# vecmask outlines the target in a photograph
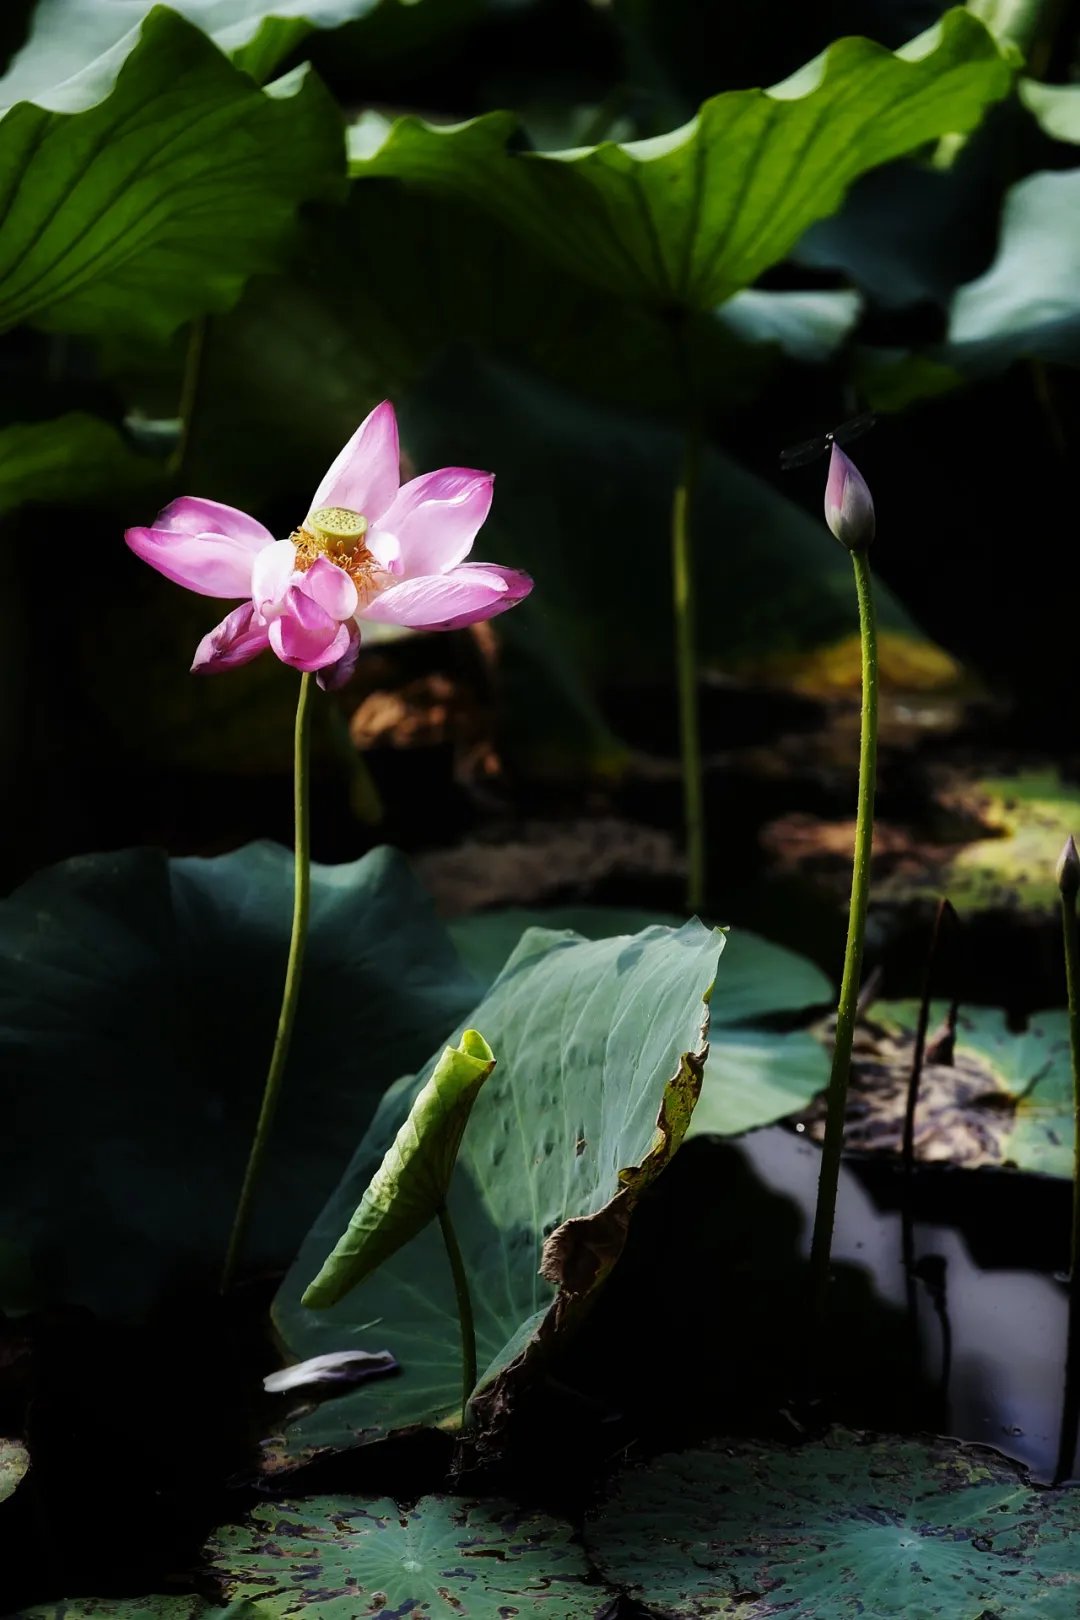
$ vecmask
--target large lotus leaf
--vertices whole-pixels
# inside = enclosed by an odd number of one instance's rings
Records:
[[[163,338],[190,316],[230,308],[250,275],[274,268],[294,227],[299,203],[337,190],[342,160],[340,114],[318,80],[302,71],[262,92],[195,27],[161,6],[149,15],[107,98],[78,112],[56,112],[22,101],[0,118],[0,330],[29,319],[53,329],[97,335],[119,330]]]
[[[641,419],[599,410],[568,394],[494,364],[445,363],[403,406],[407,441],[419,465],[491,465],[498,473],[498,494],[483,535],[490,555],[530,570],[538,584],[532,601],[506,619],[502,632],[512,650],[521,624],[538,625],[594,680],[670,679],[672,634],[670,618],[670,500],[682,449],[679,434]],[[823,658],[854,645],[853,673],[857,682],[857,621],[849,558],[818,522],[773,488],[717,450],[704,454],[693,517],[699,604],[724,604],[724,613],[700,609],[698,654],[705,668],[796,680],[824,675]],[[906,681],[947,684],[957,676],[955,663],[922,637],[897,599],[879,585],[883,680],[890,681],[898,664]],[[595,635],[595,603],[605,604],[605,634]],[[541,463],[533,451],[538,441],[547,447]]]
[[[74,859],[35,877],[0,905],[0,1063],[4,1069],[7,1124],[0,1142],[3,1196],[0,1238],[30,1252],[40,1297],[66,1298],[107,1310],[136,1311],[152,1300],[172,1273],[213,1278],[221,1260],[265,1077],[284,973],[292,904],[292,854],[272,844],[255,844],[219,859],[174,859],[142,850]],[[286,1262],[345,1165],[350,1146],[365,1129],[385,1087],[403,1071],[415,1068],[458,1021],[478,993],[402,858],[382,849],[352,864],[313,869],[311,929],[299,1009],[280,1111],[258,1200],[248,1259],[253,1264]]]
[[[1080,143],[1080,85],[1046,84],[1036,80],[1024,78],[1019,81],[1018,90],[1021,101],[1035,117],[1046,134],[1056,140],[1073,144]]]
[[[1073,1620],[1080,1603],[1080,1568],[1075,1549],[1080,1526],[1080,1494],[1029,1488],[1014,1467],[987,1450],[897,1438],[869,1439],[841,1432],[797,1449],[744,1444],[659,1457],[650,1467],[622,1475],[611,1497],[587,1528],[586,1544],[605,1577],[648,1604],[649,1613],[671,1620],[762,1620],[780,1614],[825,1620]]]
[[[118,6],[114,0],[38,0],[29,36],[0,81],[0,108],[27,100],[51,111],[78,112],[105,98],[114,87],[120,68],[137,44],[142,23],[155,8],[153,0],[135,0]],[[192,22],[251,76],[262,79],[314,28],[334,28],[374,10],[381,0],[174,0],[169,9]]]
[[[248,508],[284,496],[300,500],[373,404],[389,394],[399,400],[443,355],[465,345],[505,358],[593,398],[667,411],[682,411],[686,383],[668,322],[654,311],[613,300],[527,251],[505,226],[458,200],[420,195],[390,181],[351,185],[346,205],[312,215],[310,233],[334,241],[333,253],[299,252],[288,277],[259,280],[229,317],[215,322],[203,361],[204,390],[189,452],[192,483]],[[730,324],[710,313],[692,317],[689,331],[696,385],[705,401],[729,408],[755,395],[774,369],[780,346],[820,349],[837,339],[851,308],[831,295],[769,294],[764,305],[746,309],[733,299]],[[173,413],[184,359],[179,345],[164,362],[159,352],[125,352],[113,361],[125,388],[152,415]],[[394,250],[371,252],[375,242]]]
[[[960,1011],[952,1064],[929,1063],[924,1067],[917,1120],[917,1150],[921,1156],[973,1167],[1003,1164],[1071,1180],[1073,1172],[1073,1088],[1067,1014],[1063,1009],[1032,1013],[1022,1031],[1012,1030],[1003,1009],[967,1005]],[[918,1014],[916,1002],[881,1002],[873,1004],[872,1022],[883,1034],[863,1051],[864,1079],[856,1072],[859,1112],[855,1146],[900,1151],[904,1102]],[[931,1010],[931,1029],[942,1026],[947,1012],[946,1003],[935,1003]]]
[[[1080,825],[1080,790],[1064,781],[1055,769],[1024,770],[1013,776],[979,778],[969,775],[943,776],[935,792],[945,814],[973,826],[973,836],[963,843],[929,846],[920,862],[907,861],[880,884],[877,897],[904,903],[914,899],[934,900],[944,893],[962,914],[997,910],[1053,912],[1060,903],[1054,866],[1066,838]]]
[[[463,198],[508,222],[533,251],[622,298],[709,310],[783,258],[810,224],[834,211],[857,176],[949,132],[971,130],[989,104],[1007,94],[1013,74],[988,31],[959,7],[896,56],[867,40],[844,39],[771,91],[733,90],[710,99],[687,126],[649,140],[550,153],[513,154],[508,147],[518,128],[514,116],[498,112],[446,129],[409,117],[400,119],[374,155],[363,145],[350,166],[355,176],[400,178],[427,190]]]
[[[828,1083],[829,1056],[821,1041],[804,1029],[768,1028],[768,1021],[780,1017],[788,1027],[793,1016],[823,1010],[834,998],[831,983],[813,962],[735,926],[727,933],[723,967],[710,1002],[710,1047],[701,1094],[687,1134],[735,1135],[781,1119],[801,1108]],[[494,978],[526,929],[535,926],[573,930],[592,940],[633,933],[654,923],[678,926],[681,919],[668,915],[618,908],[582,906],[538,911],[514,908],[482,913],[452,922],[448,929],[467,966],[482,983]]]
[[[24,1477],[30,1465],[29,1455],[24,1444],[16,1439],[0,1437],[0,1504],[12,1495]]]
[[[212,1605],[199,1597],[156,1594],[140,1598],[81,1598],[44,1604],[20,1611],[9,1620],[265,1620],[269,1612],[261,1606],[241,1599],[222,1607]]]
[[[73,413],[52,421],[11,424],[0,429],[0,514],[25,502],[74,503],[84,505],[101,497],[117,499],[122,495],[151,502],[162,481],[161,468],[129,446],[114,427],[99,418],[81,413]]]
[[[470,1283],[476,1312],[481,1402],[495,1416],[506,1386],[555,1343],[589,1301],[620,1255],[632,1206],[644,1185],[659,1173],[684,1134],[700,1081],[706,998],[724,940],[695,921],[676,931],[653,926],[634,936],[589,942],[569,933],[530,929],[466,1024],[481,1030],[500,1061],[475,1102],[448,1200]],[[340,1235],[431,1068],[414,1080],[389,1094],[341,1183],[313,1227],[275,1302],[274,1317],[283,1342],[300,1358],[355,1345],[366,1323],[379,1318],[378,1339],[399,1359],[401,1373],[304,1414],[268,1454],[268,1466],[414,1424],[450,1419],[460,1400],[460,1360],[454,1293],[438,1228],[430,1227],[340,1304],[327,1311],[304,1310],[299,1299]]]
[[[412,1509],[401,1509],[390,1499],[318,1498],[255,1508],[248,1526],[224,1526],[207,1547],[208,1556],[230,1595],[257,1600],[261,1614],[282,1618],[307,1614],[322,1620],[359,1620],[360,1615],[443,1616],[447,1620],[594,1620],[609,1595],[589,1581],[588,1565],[567,1524],[499,1501],[424,1496]]]
[[[952,306],[945,358],[965,370],[999,368],[1023,356],[1080,365],[1080,171],[1038,173],[1016,183],[1006,196],[998,255],[984,275],[957,290]]]

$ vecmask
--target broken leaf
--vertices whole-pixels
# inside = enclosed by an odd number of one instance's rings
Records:
[[[529,929],[465,1027],[482,1027],[500,1061],[476,1101],[448,1201],[474,1297],[481,1381],[475,1399],[493,1416],[510,1379],[520,1377],[569,1330],[617,1260],[637,1196],[675,1150],[697,1093],[704,1056],[705,999],[715,976],[723,938],[694,921],[677,930],[653,926],[633,936],[589,942],[567,932]],[[283,1466],[315,1450],[347,1446],[411,1424],[434,1424],[452,1418],[461,1400],[456,1303],[439,1233],[430,1225],[338,1305],[317,1313],[302,1308],[301,1295],[355,1207],[435,1065],[422,1074],[391,1088],[339,1187],[309,1234],[274,1306],[275,1326],[294,1355],[306,1356],[341,1347],[361,1323],[378,1316],[380,1337],[400,1360],[401,1375],[347,1395],[298,1421],[268,1449],[267,1467]]]

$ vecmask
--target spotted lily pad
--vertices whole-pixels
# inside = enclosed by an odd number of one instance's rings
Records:
[[[367,1615],[444,1617],[454,1620],[594,1620],[606,1600],[604,1589],[589,1584],[586,1560],[567,1524],[493,1500],[479,1502],[428,1496],[406,1511],[391,1501],[329,1497],[257,1507],[246,1526],[222,1528],[210,1544],[207,1552],[229,1595],[258,1600],[259,1612],[275,1618],[310,1614],[313,1620],[357,1620]]]
[[[213,1605],[198,1596],[153,1594],[137,1598],[82,1598],[39,1605],[19,1612],[10,1620],[259,1620],[267,1611],[242,1599],[223,1607]]]
[[[877,887],[877,898],[903,901],[947,895],[958,911],[966,914],[994,910],[1052,911],[1059,900],[1053,869],[1066,836],[1080,829],[1080,790],[1063,782],[1055,769],[1047,768],[1005,776],[944,782],[936,794],[944,815],[970,823],[972,828],[964,842],[934,847],[921,863],[917,853]]]
[[[1024,1030],[1013,1032],[1002,1009],[971,1005],[959,1011],[954,1049],[935,1061],[935,1041],[931,1041],[921,1077],[915,1140],[916,1158],[970,1167],[1006,1165],[1071,1180],[1073,1169],[1073,1089],[1067,1015],[1063,1009],[1032,1013]],[[899,1152],[918,1012],[916,1001],[877,1002],[857,1038],[846,1137],[848,1149]],[[948,1006],[943,1001],[931,1007],[931,1031],[944,1025]],[[819,1106],[808,1120],[811,1134],[821,1137],[824,1112]]]
[[[603,1575],[667,1620],[760,1620],[779,1615],[801,1620],[1073,1620],[1080,1607],[1080,1566],[1075,1549],[1080,1527],[1080,1492],[1032,1489],[1012,1465],[988,1452],[945,1442],[863,1437],[838,1431],[823,1442],[795,1449],[745,1444],[660,1457],[649,1467],[624,1475],[586,1533],[587,1546]]]
[[[13,1494],[28,1470],[30,1461],[26,1448],[21,1441],[11,1438],[0,1438],[0,1503]]]

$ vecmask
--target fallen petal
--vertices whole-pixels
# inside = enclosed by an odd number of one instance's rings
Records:
[[[397,1370],[399,1364],[389,1351],[365,1352],[352,1350],[322,1354],[267,1375],[262,1382],[267,1393],[279,1393],[314,1384],[349,1384],[361,1382],[369,1377],[382,1375]]]

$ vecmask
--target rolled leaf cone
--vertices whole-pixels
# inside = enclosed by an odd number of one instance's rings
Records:
[[[479,1090],[495,1066],[495,1057],[481,1034],[466,1029],[458,1047],[447,1047],[372,1179],[345,1232],[302,1297],[305,1307],[321,1309],[333,1306],[434,1219],[445,1201],[465,1128]]]

